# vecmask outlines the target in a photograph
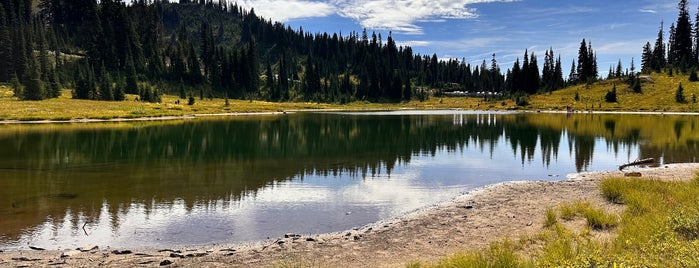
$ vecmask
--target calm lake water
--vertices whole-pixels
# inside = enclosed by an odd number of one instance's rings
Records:
[[[9,250],[34,246],[52,249],[62,249],[93,244],[103,247],[165,247],[229,243],[281,237],[285,233],[309,234],[339,231],[390,218],[452,198],[478,187],[510,180],[563,180],[567,174],[582,171],[617,169],[618,165],[641,158],[654,157],[663,163],[694,162],[699,154],[699,116],[664,115],[479,113],[463,111],[419,112],[319,113],[232,117],[164,122],[26,125],[0,125],[0,249]]]

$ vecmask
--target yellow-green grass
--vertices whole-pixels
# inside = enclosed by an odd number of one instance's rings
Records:
[[[306,102],[275,102],[236,100],[229,100],[230,105],[226,107],[224,99],[217,98],[200,100],[198,97],[194,106],[186,105],[186,100],[182,100],[180,104],[174,104],[178,97],[171,95],[164,95],[160,104],[136,102],[136,95],[127,95],[127,101],[112,102],[71,99],[71,90],[63,90],[62,97],[40,101],[20,101],[12,95],[11,89],[7,86],[0,85],[0,120],[42,120],[103,119],[148,117],[177,116],[192,114],[207,114],[253,112],[273,112],[294,110],[335,109],[351,110],[402,109],[441,109],[502,110],[516,108],[522,110],[565,110],[567,105],[576,110],[682,112],[699,112],[699,104],[692,102],[692,94],[699,94],[699,82],[689,82],[687,75],[650,74],[651,81],[643,82],[643,93],[633,93],[623,81],[618,79],[600,81],[589,85],[578,85],[559,90],[549,94],[534,95],[529,97],[529,106],[517,107],[512,99],[503,100],[485,101],[480,98],[460,97],[432,97],[425,101],[415,101],[395,103],[374,103],[359,101],[346,104],[330,104]],[[604,103],[604,95],[612,88],[616,84],[619,103]],[[687,103],[675,103],[675,93],[680,82],[684,86]],[[579,102],[574,100],[576,92],[580,98]]]
[[[692,94],[699,95],[699,82],[690,82],[687,75],[676,74],[672,76],[655,73],[649,75],[650,81],[642,82],[642,93],[634,93],[622,79],[615,79],[600,81],[590,85],[582,84],[555,91],[549,94],[543,94],[532,96],[529,101],[529,105],[524,109],[549,110],[565,110],[567,105],[577,110],[614,111],[666,112],[699,112],[699,103],[692,103]],[[611,91],[616,84],[618,103],[605,103],[604,97],[607,91]],[[675,94],[680,83],[684,89],[684,95],[687,101],[686,103],[676,103]],[[579,101],[575,100],[576,91],[579,95]]]
[[[71,90],[63,90],[62,97],[40,101],[21,101],[14,97],[10,88],[6,86],[0,86],[0,120],[59,120],[82,119],[103,119],[178,116],[197,114],[241,113],[262,112],[276,112],[298,110],[336,109],[348,110],[441,109],[459,108],[464,109],[496,109],[487,105],[479,106],[480,100],[475,98],[432,98],[423,102],[417,101],[394,103],[383,103],[355,102],[347,104],[334,104],[303,102],[275,102],[240,100],[229,100],[229,106],[225,105],[225,100],[220,98],[202,99],[196,98],[194,105],[187,105],[185,100],[181,100],[179,105],[174,103],[179,97],[171,95],[163,95],[161,103],[148,103],[135,101],[137,95],[127,95],[127,101],[100,101],[71,99]]]
[[[675,181],[671,182],[648,179],[609,178],[600,182],[600,189],[609,202],[622,204],[627,207],[620,216],[593,207],[588,203],[578,202],[547,210],[545,217],[546,228],[543,232],[534,236],[521,238],[517,244],[507,239],[492,244],[489,250],[482,253],[475,251],[466,252],[445,258],[436,264],[411,263],[407,267],[502,267],[499,263],[506,263],[512,267],[699,267],[699,177],[687,182]],[[581,217],[585,218],[588,224],[581,229],[567,227],[566,223]],[[608,233],[608,239],[599,239],[601,233]]]

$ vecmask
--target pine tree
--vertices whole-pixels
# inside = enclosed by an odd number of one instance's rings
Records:
[[[692,28],[690,17],[687,6],[687,0],[681,0],[678,4],[679,15],[674,30],[674,37],[670,46],[671,55],[673,63],[682,70],[685,71],[687,67],[691,66],[695,63],[693,55]]]
[[[125,85],[117,80],[113,91],[114,95],[113,99],[116,101],[121,101],[125,100],[126,96],[125,95]]]
[[[9,82],[14,72],[12,69],[13,56],[12,53],[12,41],[10,37],[9,25],[5,11],[2,4],[0,4],[0,61],[3,64],[0,64],[0,82]]]
[[[35,101],[44,99],[44,84],[41,78],[39,68],[35,62],[32,65],[30,76],[27,83],[23,93],[21,99],[26,100],[33,100]]]
[[[127,58],[126,67],[126,82],[125,93],[130,94],[139,94],[138,80],[135,65],[134,67],[133,61],[129,58]]]
[[[662,21],[655,44],[652,51],[652,58],[650,66],[655,72],[659,72],[665,67],[666,63],[666,53],[664,40],[663,33],[663,24]]]
[[[17,75],[18,74],[12,74],[10,81],[10,84],[13,90],[13,93],[15,97],[21,98],[22,94],[23,96],[24,87],[21,83]]]
[[[608,102],[612,103],[613,102],[617,102],[617,91],[616,86],[614,83],[612,90],[607,92],[605,96],[605,101]]]
[[[99,94],[98,99],[101,100],[111,101],[114,100],[114,93],[112,87],[112,82],[110,77],[106,70],[105,66],[103,64],[100,69],[100,77]]]
[[[648,74],[649,73],[653,70],[653,52],[651,48],[651,46],[649,42],[648,42],[644,45],[641,60],[641,72]]]
[[[636,75],[634,81],[632,85],[632,89],[634,93],[642,93],[642,83],[639,77],[637,76]]]
[[[686,103],[686,99],[684,95],[684,89],[681,83],[680,83],[675,93],[675,101],[678,103]]]

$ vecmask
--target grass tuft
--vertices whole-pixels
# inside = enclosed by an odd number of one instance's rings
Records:
[[[436,267],[497,267],[491,260],[496,259],[512,267],[526,267],[530,265],[541,267],[699,267],[699,177],[690,182],[674,181],[664,181],[634,178],[610,178],[602,181],[599,185],[600,190],[608,201],[614,203],[622,203],[627,207],[620,217],[593,206],[586,202],[577,202],[546,210],[544,222],[547,227],[541,233],[528,236],[517,244],[512,244],[507,241],[493,244],[502,251],[491,249],[482,253],[474,251],[459,254],[441,261]],[[580,216],[587,221],[587,226],[577,232],[569,229],[556,218],[557,211],[559,219],[572,220]],[[610,239],[598,239],[598,230],[609,230],[613,232]],[[411,267],[432,267],[413,263]]]
[[[556,213],[552,208],[548,208],[546,211],[544,225],[544,227],[548,228],[552,226],[558,222]]]

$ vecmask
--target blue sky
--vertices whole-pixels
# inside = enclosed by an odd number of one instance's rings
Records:
[[[420,0],[326,0],[320,1],[298,0],[244,0],[237,3],[247,8],[254,8],[257,15],[287,24],[296,29],[302,27],[307,32],[349,33],[353,31],[360,32],[365,28],[382,34],[384,41],[390,30],[398,45],[410,45],[416,53],[431,55],[435,52],[439,58],[465,59],[472,64],[479,64],[484,59],[489,61],[494,52],[503,71],[511,67],[516,58],[522,58],[525,48],[536,53],[542,66],[544,51],[551,48],[562,57],[564,73],[568,72],[573,59],[577,59],[577,51],[582,39],[591,40],[593,48],[597,53],[600,74],[606,75],[610,65],[615,65],[620,58],[624,68],[629,68],[631,59],[635,59],[635,67],[640,70],[640,56],[643,45],[647,42],[654,43],[661,21],[665,21],[665,31],[677,19],[677,0],[648,0],[628,1],[594,0],[583,1],[535,0],[440,0],[436,1]],[[696,15],[698,1],[688,1],[692,18]]]

